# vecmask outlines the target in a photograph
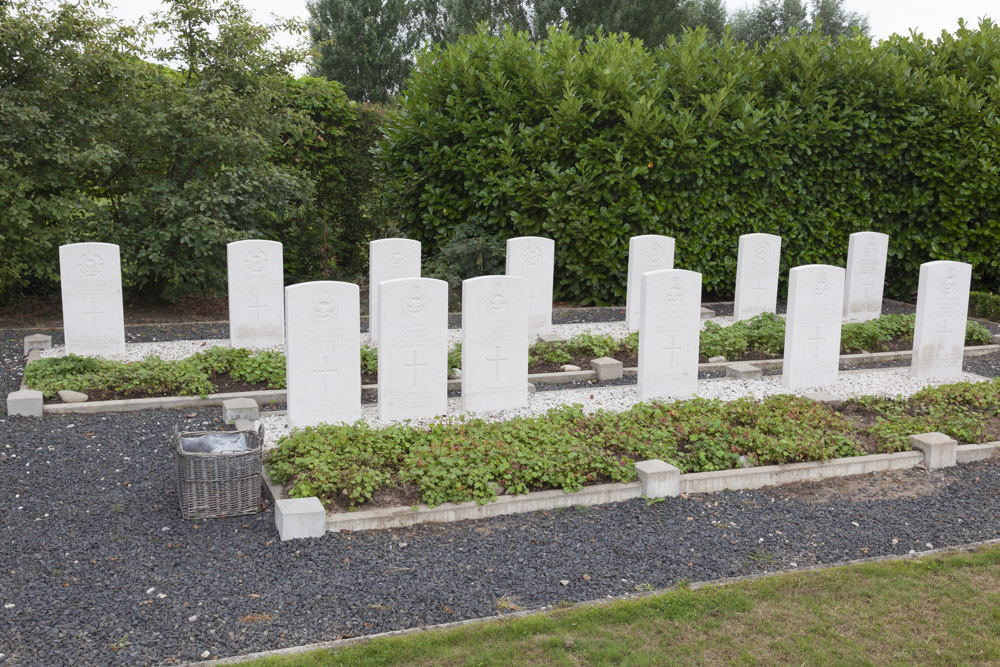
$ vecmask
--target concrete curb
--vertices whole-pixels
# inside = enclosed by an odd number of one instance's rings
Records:
[[[42,415],[87,414],[125,412],[138,410],[220,406],[224,400],[235,398],[252,398],[260,404],[286,402],[286,390],[262,390],[262,391],[213,394],[206,397],[168,397],[98,401],[70,404],[45,404]],[[529,384],[558,384],[574,382],[597,381],[597,372],[593,370],[529,374]],[[875,363],[908,359],[913,356],[911,349],[902,351],[841,355],[841,363],[853,364]],[[982,356],[1000,351],[1000,344],[965,347],[964,357]],[[783,359],[768,360],[751,360],[752,365],[765,371],[783,368]],[[725,372],[733,362],[699,363],[699,372]],[[362,385],[362,396],[372,396],[377,394],[377,385]],[[461,391],[461,379],[448,380],[448,391]],[[623,369],[624,376],[637,376],[637,367]],[[34,361],[29,354],[28,364]],[[21,389],[28,389],[22,381]],[[34,351],[35,359],[39,354]]]
[[[353,637],[197,662],[183,663],[183,667],[206,667],[210,665],[235,665],[261,659],[296,655],[320,650],[333,651],[376,640],[437,631],[444,631],[471,625],[497,623],[549,613],[556,611],[557,607],[550,605],[539,608],[488,617],[475,618],[428,626],[419,626],[406,629]],[[748,575],[695,582],[684,585],[685,589],[696,590],[712,586],[729,586],[787,575],[800,574],[814,574],[845,567],[868,564],[914,561],[959,553],[972,553],[982,549],[1000,545],[1000,538],[953,546],[937,548],[908,554],[879,556]],[[679,589],[679,585],[638,593],[631,593],[594,599],[573,604],[568,610],[579,610],[603,606],[621,601],[636,600],[657,596]]]

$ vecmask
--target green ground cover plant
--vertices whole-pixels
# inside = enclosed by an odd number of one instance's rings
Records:
[[[862,564],[694,589],[682,586],[665,593],[599,605],[575,606],[526,617],[491,621],[458,628],[376,639],[339,650],[324,650],[247,662],[253,667],[393,665],[450,667],[462,665],[587,665],[610,664],[651,665],[772,665],[776,664],[897,665],[903,664],[984,665],[1000,663],[1000,547],[994,546],[968,552],[901,561]],[[517,602],[516,594],[497,599],[497,609],[504,612]]]
[[[168,361],[155,357],[129,363],[75,355],[42,359],[28,365],[24,374],[24,381],[35,390],[41,391],[46,398],[52,398],[61,390],[90,391],[96,389],[127,396],[170,395],[208,395],[217,389],[211,381],[212,376],[228,374],[234,380],[250,383],[266,383],[269,388],[285,389],[285,354],[274,351],[264,351],[253,354],[247,349],[219,346],[210,348],[182,360]]]
[[[368,501],[380,485],[415,484],[428,505],[465,501],[490,502],[501,488],[509,495],[553,487],[571,492],[593,483],[634,481],[634,462],[655,458],[669,462],[687,473],[835,458],[908,449],[907,435],[938,430],[963,442],[982,442],[990,431],[990,421],[1000,407],[1000,380],[984,383],[961,383],[925,389],[909,399],[863,398],[848,402],[840,413],[798,396],[778,395],[760,401],[744,398],[729,402],[696,398],[687,401],[639,403],[628,411],[584,413],[580,405],[559,406],[542,415],[489,423],[478,419],[452,419],[422,429],[403,424],[374,429],[361,422],[347,426],[322,425],[299,430],[284,438],[265,461],[273,480],[287,486],[291,497],[317,496],[324,502],[346,501],[353,509]],[[876,443],[865,448],[866,438]]]

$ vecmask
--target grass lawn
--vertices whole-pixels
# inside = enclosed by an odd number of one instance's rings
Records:
[[[922,664],[1000,664],[1000,545],[971,552],[904,561],[856,565],[817,572],[784,575],[730,585],[674,590],[663,594],[602,605],[563,609],[527,617],[494,621],[454,629],[376,640],[337,651],[325,651],[246,663],[254,666],[397,665],[637,664],[642,665],[685,664]]]

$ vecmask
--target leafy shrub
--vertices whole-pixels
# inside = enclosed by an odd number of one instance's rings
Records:
[[[542,41],[509,32],[494,38],[483,32],[422,53],[377,151],[386,180],[385,195],[399,213],[399,226],[431,255],[448,243],[458,225],[470,220],[492,237],[542,235],[557,242],[555,297],[583,304],[624,302],[628,237],[652,233],[673,235],[686,268],[702,272],[707,292],[730,294],[736,273],[736,237],[752,231],[782,235],[782,281],[790,267],[813,263],[842,264],[851,231],[873,230],[889,234],[888,295],[909,295],[915,287],[921,263],[934,259],[960,259],[972,263],[976,283],[995,288],[1000,277],[1000,202],[993,160],[1000,146],[1000,96],[995,95],[995,71],[984,64],[1000,59],[1000,28],[985,20],[977,30],[962,29],[937,41],[893,35],[875,45],[867,38],[831,40],[809,31],[758,46],[711,38],[700,28],[653,51],[621,34],[578,41],[566,30],[552,30]]]
[[[1000,322],[1000,295],[989,293],[972,291],[970,294],[969,311],[970,316],[986,319],[991,321]]]

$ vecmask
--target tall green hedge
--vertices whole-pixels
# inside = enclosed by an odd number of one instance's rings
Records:
[[[700,29],[653,52],[623,35],[580,42],[562,28],[539,42],[510,32],[497,39],[481,33],[422,55],[378,151],[386,190],[407,233],[424,242],[426,255],[445,244],[458,224],[470,222],[499,237],[535,234],[557,241],[556,296],[585,304],[624,302],[628,238],[636,234],[661,233],[677,237],[676,266],[703,272],[706,291],[731,294],[736,265],[737,236],[753,231],[783,236],[782,272],[804,263],[844,264],[849,233],[870,229],[891,235],[887,293],[900,296],[915,289],[919,264],[935,258],[971,261],[976,285],[995,288],[1000,277],[1000,184],[998,180],[1000,28],[986,22],[934,42],[893,37],[875,46],[865,37],[832,42],[815,34],[801,34],[760,47],[708,39]]]

